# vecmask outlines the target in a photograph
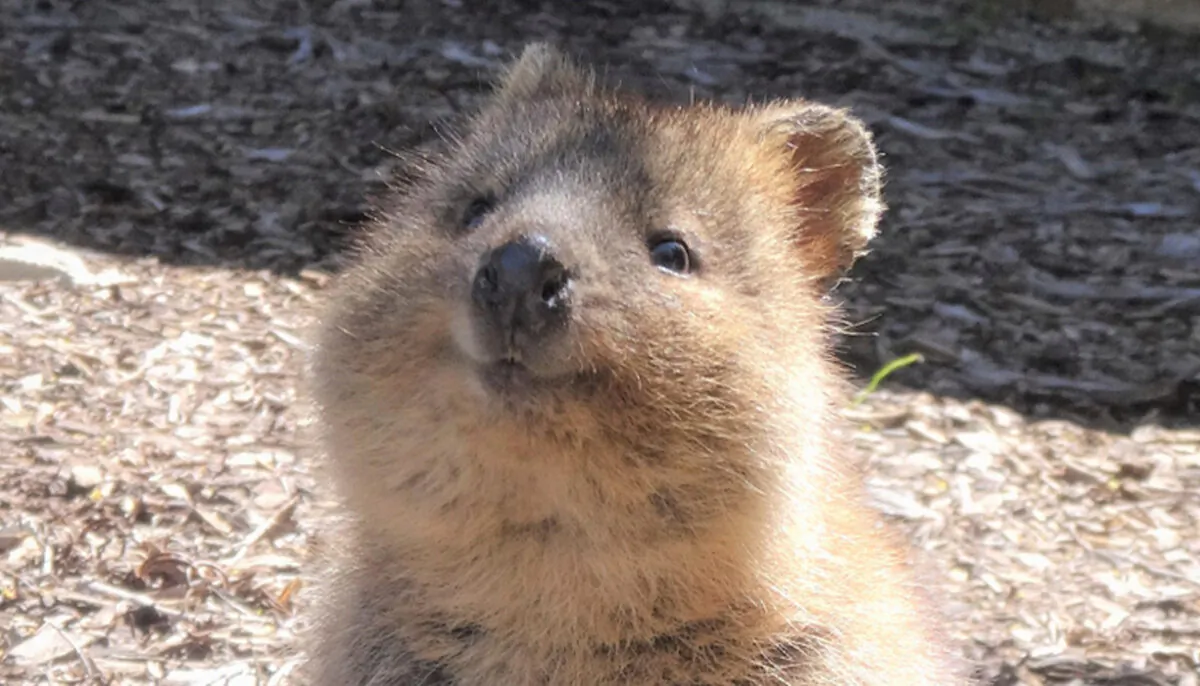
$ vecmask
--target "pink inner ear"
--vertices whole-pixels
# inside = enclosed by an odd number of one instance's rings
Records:
[[[797,223],[796,239],[815,269],[825,276],[848,268],[874,235],[882,207],[880,195],[880,170],[869,134],[862,125],[839,111],[817,106],[814,110],[790,119],[786,144],[791,160],[790,168],[794,182],[794,206]]]

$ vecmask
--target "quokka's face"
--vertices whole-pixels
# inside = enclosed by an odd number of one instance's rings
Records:
[[[791,357],[820,354],[822,314],[817,302],[820,281],[848,264],[873,232],[879,211],[879,172],[869,138],[860,125],[840,111],[801,101],[738,110],[705,106],[662,108],[596,90],[587,75],[548,47],[534,46],[511,68],[498,91],[447,149],[425,161],[375,228],[374,235],[330,311],[318,357],[319,399],[332,413],[370,407],[404,425],[406,418],[511,422],[515,418],[552,426],[569,440],[584,441],[597,430],[623,435],[636,444],[653,444],[664,423],[687,427],[702,442],[705,434],[735,438],[741,423]],[[362,426],[389,423],[388,417],[363,418]]]

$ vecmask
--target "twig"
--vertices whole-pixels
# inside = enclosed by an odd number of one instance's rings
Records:
[[[175,619],[182,619],[186,616],[184,612],[164,607],[152,598],[148,596],[116,587],[102,582],[93,580],[86,583],[85,587],[100,594],[115,598],[132,602],[142,607],[153,609],[163,615]]]
[[[211,587],[209,591],[238,613],[245,620],[249,620],[261,624],[273,624],[273,621],[263,616],[245,602],[235,596],[234,594],[217,587]]]
[[[293,657],[278,668],[272,675],[267,682],[267,686],[279,686],[284,683],[287,678],[294,672],[303,659],[299,657]]]
[[[245,538],[238,546],[237,552],[229,559],[223,562],[227,565],[233,565],[240,561],[252,546],[269,535],[291,517],[300,500],[300,495],[296,494],[281,506],[265,521]]]
[[[1182,582],[1200,589],[1200,581],[1185,575],[1144,562],[1133,559],[1124,558],[1108,551],[1092,549],[1091,554],[1104,560],[1119,569],[1126,565],[1139,568],[1155,576]]]
[[[1181,301],[1180,306],[1192,303],[1200,303],[1200,288],[1156,286],[1123,287],[1117,286],[1104,288],[1091,285],[1083,282],[1053,279],[1043,275],[1033,274],[1029,280],[1033,289],[1047,295],[1076,299],[1134,301]]]
[[[61,638],[69,644],[84,666],[88,680],[97,680],[99,677],[96,666],[93,661],[84,651],[83,647],[78,644],[63,628],[53,621],[47,620],[46,624],[55,630]]]
[[[1151,383],[1143,384],[1128,383],[1113,379],[1077,379],[1041,374],[1025,374],[976,362],[959,366],[965,378],[976,386],[993,390],[1019,384],[1036,393],[1082,396],[1116,406],[1127,406],[1161,400],[1173,395],[1181,383],[1200,373],[1200,366],[1189,368],[1166,379]]]

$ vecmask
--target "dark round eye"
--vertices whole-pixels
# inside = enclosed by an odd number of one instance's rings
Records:
[[[489,196],[482,196],[473,199],[467,206],[464,212],[461,222],[462,228],[466,230],[472,230],[481,225],[487,214],[493,210],[495,205],[495,199]]]
[[[687,246],[680,240],[676,238],[663,238],[651,244],[650,249],[651,258],[654,265],[662,269],[681,274],[687,274],[691,268],[691,258]]]

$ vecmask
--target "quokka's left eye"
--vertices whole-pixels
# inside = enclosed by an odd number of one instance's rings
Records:
[[[651,242],[649,247],[652,263],[661,269],[680,274],[688,274],[692,268],[692,257],[686,244],[680,238],[668,236]]]

